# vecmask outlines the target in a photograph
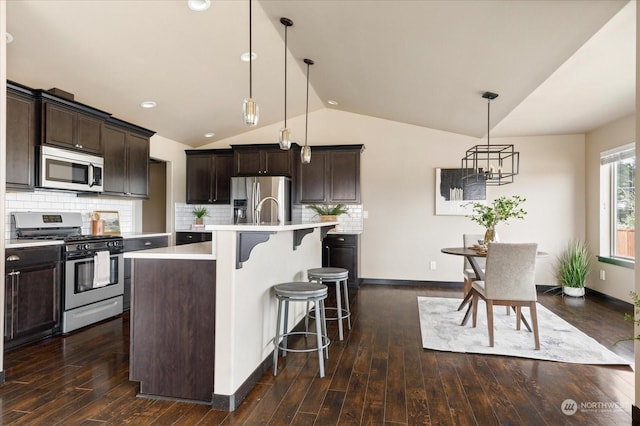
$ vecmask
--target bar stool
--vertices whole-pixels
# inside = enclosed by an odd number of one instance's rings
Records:
[[[285,357],[287,352],[307,352],[318,351],[319,371],[321,378],[325,376],[324,365],[324,355],[328,360],[328,348],[330,341],[327,334],[324,301],[327,297],[328,289],[326,285],[320,283],[298,282],[289,282],[274,286],[275,294],[278,301],[276,334],[274,341],[275,348],[273,358],[274,369],[272,374],[277,375],[278,352],[282,349],[282,356]],[[287,331],[288,324],[289,302],[306,302],[308,307],[310,302],[314,302],[314,308],[320,313],[316,319],[316,332],[314,333],[307,330],[301,332]],[[316,346],[310,348],[298,349],[288,348],[287,343],[288,337],[293,335],[316,336]],[[283,322],[281,322],[283,304],[284,306],[284,317]],[[280,338],[283,338],[280,344]],[[307,316],[308,309],[305,313]]]
[[[351,328],[350,312],[347,282],[349,271],[343,268],[329,267],[324,267],[320,268],[314,268],[307,270],[307,273],[309,281],[317,281],[318,283],[331,282],[335,282],[337,307],[327,307],[326,310],[336,311],[336,316],[332,317],[326,317],[325,320],[334,320],[338,321],[339,339],[343,341],[343,319],[347,318],[349,331]],[[341,293],[340,284],[342,281],[343,287],[345,307],[342,307]]]

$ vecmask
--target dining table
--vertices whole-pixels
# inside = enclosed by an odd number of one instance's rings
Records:
[[[442,248],[440,252],[447,254],[461,256],[465,257],[471,266],[475,274],[477,281],[484,281],[485,276],[485,272],[479,264],[477,260],[480,258],[486,258],[487,254],[487,249],[479,246],[475,246],[471,247],[456,247]],[[462,310],[465,305],[469,304],[473,293],[472,291],[468,291],[465,295],[457,310]],[[465,315],[461,324],[464,325],[467,323],[471,313],[471,304]],[[526,328],[531,332],[532,330],[530,326],[522,314],[521,318]],[[548,255],[546,252],[538,251],[535,257],[544,257]],[[511,308],[515,311],[515,307]]]

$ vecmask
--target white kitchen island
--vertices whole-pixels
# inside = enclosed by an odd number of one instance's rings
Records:
[[[133,301],[131,313],[131,380],[140,381],[140,393],[144,395],[193,400],[211,404],[217,409],[233,411],[270,366],[276,317],[276,302],[271,290],[274,285],[285,282],[307,280],[306,269],[321,266],[322,238],[337,222],[320,222],[277,225],[208,225],[206,229],[216,233],[215,247],[208,242],[129,253],[125,255],[133,260]],[[291,328],[304,317],[304,305],[290,313]]]

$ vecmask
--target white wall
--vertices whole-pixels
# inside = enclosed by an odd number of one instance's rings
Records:
[[[466,149],[485,140],[376,118],[327,109],[309,114],[309,145],[350,144],[365,144],[361,162],[362,207],[368,214],[361,239],[361,277],[381,279],[461,281],[462,258],[441,254],[440,248],[461,245],[463,233],[481,233],[485,231],[464,216],[435,216],[435,167],[458,167]],[[514,143],[521,156],[521,172],[513,184],[500,187],[488,187],[489,200],[498,196],[518,194],[527,198],[524,208],[529,212],[525,220],[497,226],[501,241],[535,241],[549,256],[538,261],[536,282],[540,284],[556,284],[552,266],[558,253],[570,239],[585,236],[585,143],[583,135],[510,138],[491,138],[496,143]],[[256,143],[275,143],[281,123],[207,145],[206,148],[223,148],[233,144]],[[294,136],[302,144],[298,136],[304,135],[304,115],[288,120]],[[429,263],[436,260],[437,270],[429,270]]]
[[[600,152],[630,143],[635,142],[635,134],[636,118],[634,114],[589,132],[586,136],[586,183],[588,189],[586,193],[587,225],[587,233],[586,237],[594,257],[592,261],[592,271],[588,279],[587,287],[631,303],[630,293],[634,288],[634,269],[598,262],[596,256],[601,245],[600,232]],[[605,281],[599,280],[599,270],[605,271]]]

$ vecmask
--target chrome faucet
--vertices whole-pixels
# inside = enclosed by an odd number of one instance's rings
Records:
[[[255,209],[254,219],[254,223],[259,224],[260,222],[261,211],[263,203],[268,200],[273,200],[271,201],[275,202],[276,206],[279,207],[279,203],[277,199],[273,197],[269,196],[268,196],[264,198],[256,205]]]

